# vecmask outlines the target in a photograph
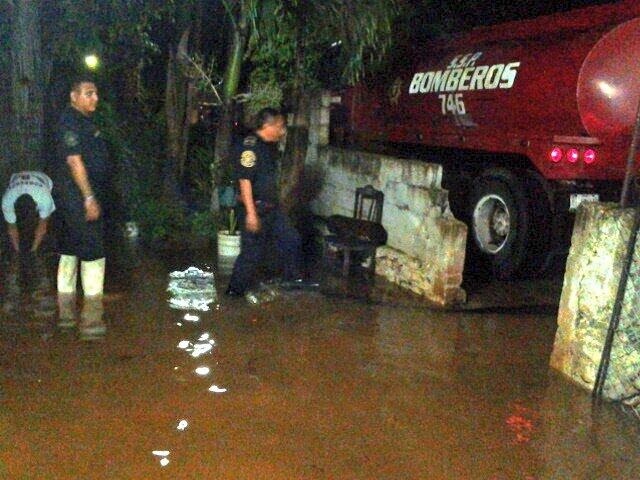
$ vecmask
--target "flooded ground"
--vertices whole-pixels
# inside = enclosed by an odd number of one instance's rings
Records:
[[[168,272],[194,265],[204,267],[208,258],[198,255],[170,258],[135,255],[111,269],[108,288],[122,294],[106,303],[107,334],[101,341],[80,341],[77,331],[56,329],[54,319],[44,320],[28,314],[0,316],[0,479],[457,479],[523,480],[538,479],[638,479],[640,468],[637,422],[608,405],[593,407],[589,395],[547,370],[554,336],[558,284],[485,285],[474,290],[465,311],[446,312],[429,309],[412,297],[385,285],[373,290],[351,287],[350,296],[339,295],[340,280],[324,292],[292,292],[262,306],[223,297],[209,313],[170,310],[165,293]],[[224,273],[216,272],[219,292],[227,285]]]

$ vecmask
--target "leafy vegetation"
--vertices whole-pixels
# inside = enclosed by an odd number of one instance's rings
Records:
[[[42,75],[36,78],[47,93],[45,127],[55,125],[58,110],[67,102],[67,76],[82,69],[85,55],[94,53],[101,59],[95,75],[99,87],[101,101],[96,118],[111,148],[115,190],[123,221],[138,220],[143,237],[154,241],[185,237],[185,231],[210,236],[217,227],[232,221],[228,214],[210,215],[207,199],[219,197],[212,186],[226,186],[232,174],[227,159],[232,132],[231,121],[239,92],[248,92],[245,114],[250,115],[265,106],[286,106],[296,113],[298,99],[319,86],[326,75],[325,63],[328,54],[337,57],[342,78],[353,82],[376,60],[382,58],[389,45],[391,24],[397,13],[397,0],[330,0],[319,2],[296,0],[185,0],[180,2],[173,0],[62,0],[55,2],[37,2],[41,37],[31,53],[42,66]],[[177,69],[173,125],[182,145],[188,145],[186,158],[175,160],[169,139],[167,72],[186,30],[190,32],[192,66],[182,65]],[[199,131],[192,125],[194,111],[182,107],[189,105],[184,96],[193,94],[195,99],[213,101],[220,114],[212,129]],[[12,7],[28,0],[17,0],[13,2],[0,2],[0,44],[12,51],[11,25],[21,9]],[[0,91],[3,110],[10,113],[11,75],[1,74]],[[0,130],[5,133],[9,125],[0,122]],[[0,64],[10,69],[11,64],[5,59]],[[55,152],[54,145],[49,145],[46,152]],[[51,132],[45,132],[45,138],[51,138]]]

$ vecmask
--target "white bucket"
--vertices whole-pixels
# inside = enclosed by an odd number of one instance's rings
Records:
[[[217,236],[218,246],[218,255],[221,257],[237,257],[240,252],[240,234],[229,234],[227,230],[223,230],[218,232]]]

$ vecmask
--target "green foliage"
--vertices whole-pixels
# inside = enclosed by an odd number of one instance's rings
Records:
[[[350,82],[358,81],[365,69],[384,57],[391,43],[393,22],[399,13],[398,0],[373,0],[366,2],[355,0],[326,0],[318,3],[302,0],[236,0],[223,0],[227,15],[233,29],[240,29],[244,24],[248,31],[244,60],[250,61],[252,66],[251,82],[252,92],[260,97],[256,102],[256,106],[250,106],[252,111],[258,109],[257,105],[277,101],[278,97],[273,98],[276,88],[287,90],[304,88],[308,90],[318,86],[323,76],[322,61],[331,45],[340,45],[340,63],[344,79]]]
[[[126,117],[118,113],[110,102],[102,99],[94,118],[109,146],[113,177],[114,195],[118,197],[118,202],[129,211],[123,212],[124,220],[134,220],[139,224],[143,242],[183,242],[186,234],[190,229],[189,220],[185,215],[182,207],[158,197],[158,185],[162,182],[161,172],[163,153],[163,145],[157,141],[164,132],[164,124],[161,116],[145,116],[141,111],[128,123]]]
[[[238,229],[237,216],[234,208],[226,208],[218,212],[212,212],[209,210],[201,211],[193,213],[189,218],[192,233],[197,236],[208,238],[215,238],[218,232],[225,230],[232,233],[236,233]]]
[[[230,233],[235,234],[237,230],[237,219],[236,212],[235,208],[227,208],[226,217],[227,222],[224,229]]]
[[[185,242],[185,233],[190,230],[188,221],[182,208],[165,200],[149,195],[141,198],[137,203],[133,212],[133,219],[139,224],[142,238],[146,242],[171,241]]]
[[[117,160],[134,157],[133,147],[128,140],[129,135],[125,130],[123,120],[113,107],[112,103],[102,98],[99,107],[93,117],[93,119],[100,128],[101,134],[110,146],[111,157],[115,156]]]
[[[198,90],[203,93],[213,94],[213,100],[221,103],[221,98],[218,89],[222,81],[222,76],[217,65],[216,59],[213,55],[208,61],[205,57],[198,53],[190,55],[185,52],[180,52],[179,54],[181,69],[184,75],[192,79],[196,80],[195,85]]]
[[[191,172],[190,170],[191,179],[199,195],[206,198],[210,197],[212,188],[212,180],[218,186],[224,176],[218,160],[214,159],[213,148],[210,146],[203,146],[199,145],[193,147],[190,152],[191,166]]]
[[[84,1],[70,0],[60,0],[56,2],[43,2],[41,16],[43,20],[43,45],[47,45],[49,58],[55,63],[77,66],[88,53],[94,53],[112,60],[110,67],[114,73],[131,65],[136,65],[141,59],[150,54],[159,52],[159,46],[152,40],[151,31],[153,24],[171,13],[172,3],[158,0],[148,1],[112,0],[88,0]]]
[[[133,218],[141,200],[156,193],[157,185],[161,183],[161,172],[163,153],[163,144],[158,142],[158,138],[163,134],[164,124],[160,116],[148,117],[140,113],[130,122],[115,110],[112,103],[103,98],[93,118],[109,146],[112,180],[115,191],[113,195],[117,196],[126,220]]]
[[[322,62],[332,45],[339,46],[339,62],[343,79],[350,83],[358,81],[366,69],[371,67],[384,58],[391,44],[393,23],[399,13],[398,2],[394,0],[373,0],[366,2],[355,0],[328,0],[321,2],[311,2],[300,0],[291,0],[286,3],[280,0],[267,0],[262,3],[257,35],[251,39],[251,60],[254,65],[254,75],[294,90],[303,88],[309,90],[318,86],[323,77]]]
[[[252,117],[256,115],[261,109],[267,107],[280,108],[283,100],[283,92],[281,86],[275,80],[259,81],[259,72],[255,72],[258,74],[252,76],[250,87],[251,94],[245,106],[245,113]]]
[[[217,219],[217,215],[207,209],[207,210],[196,212],[191,215],[190,218],[191,229],[194,235],[201,237],[214,239],[219,229]]]

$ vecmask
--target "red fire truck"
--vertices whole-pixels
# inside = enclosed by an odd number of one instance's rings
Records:
[[[497,277],[508,278],[539,263],[551,249],[562,242],[562,227],[570,223],[572,210],[584,200],[615,200],[624,175],[631,134],[640,98],[640,0],[627,0],[477,29],[458,36],[415,47],[391,73],[365,81],[342,93],[341,100],[346,135],[358,146],[382,145],[404,155],[444,164],[444,187],[449,189],[453,213],[469,223],[469,252],[490,261]]]

